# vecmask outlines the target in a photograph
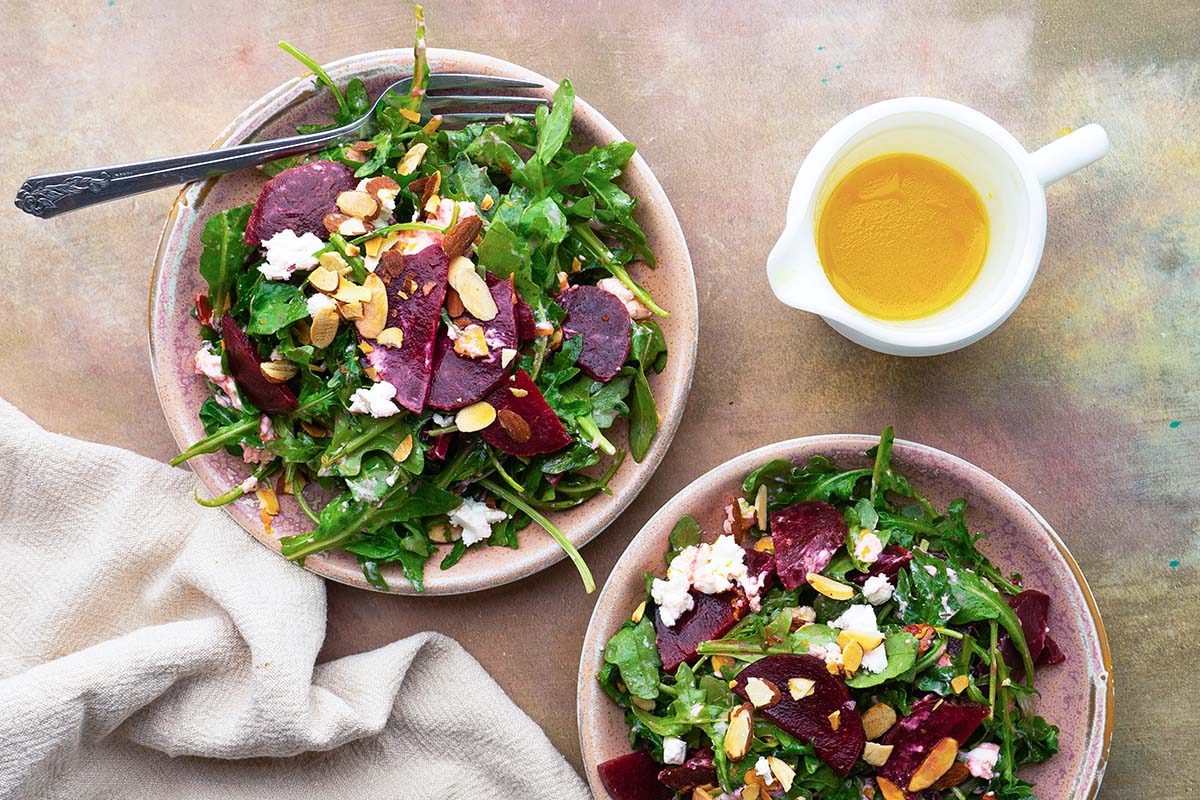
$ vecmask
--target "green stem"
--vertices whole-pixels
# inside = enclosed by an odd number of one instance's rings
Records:
[[[990,656],[989,673],[989,705],[990,709],[989,716],[994,719],[998,677],[998,662],[1002,657],[998,648],[998,623],[992,620],[989,624],[990,630],[990,641],[989,652]]]
[[[321,465],[326,468],[361,446],[392,430],[405,420],[398,416],[393,420],[377,428],[369,430],[348,440],[331,452],[321,456]]]
[[[699,655],[723,655],[759,657],[771,654],[793,654],[791,647],[777,646],[764,647],[758,642],[729,640],[723,641],[710,641],[701,643],[696,650]]]
[[[425,431],[425,434],[430,437],[440,437],[440,436],[458,431],[457,425],[453,424],[448,426],[436,428],[432,428]]]
[[[650,294],[630,277],[624,265],[617,263],[612,253],[585,221],[572,224],[572,229],[588,249],[614,277],[618,278],[634,295],[645,306],[653,313],[661,317],[668,317],[669,313],[656,304]]]
[[[278,46],[298,60],[314,74],[318,80],[329,88],[343,113],[348,113],[348,107],[343,93],[326,72],[320,64],[310,57],[285,41],[279,41]]]
[[[242,435],[251,430],[257,430],[261,419],[257,416],[253,416],[220,429],[196,443],[169,461],[170,466],[177,466],[198,455],[215,452],[228,444],[235,444]],[[334,390],[327,390],[300,405],[290,416],[296,416],[325,403],[335,395]]]
[[[241,483],[222,494],[210,499],[205,499],[200,496],[197,489],[194,493],[196,502],[205,507],[220,507],[228,504],[246,495]],[[273,459],[271,461],[260,463],[252,473],[252,477],[257,481],[262,480],[279,464]]]
[[[593,447],[597,447],[608,456],[616,455],[616,447],[605,437],[596,424],[593,417],[589,414],[574,418],[576,423],[590,439]]]
[[[560,530],[543,515],[518,496],[492,481],[488,480],[480,480],[479,485],[501,498],[511,503],[517,508],[523,512],[550,534],[573,562],[583,581],[586,592],[590,593],[595,590],[595,582],[586,563],[576,548],[565,536]]]
[[[419,230],[444,233],[448,232],[447,228],[432,225],[424,223],[413,223],[398,223],[373,230],[373,231],[350,240],[350,243],[357,245],[361,244],[371,239],[397,231]]]
[[[494,448],[488,446],[487,450],[488,458],[496,471],[506,483],[516,491],[523,495],[525,491],[524,486],[520,483],[507,472],[500,463],[496,456]]]
[[[319,524],[319,517],[312,509],[303,494],[303,487],[295,487],[295,497],[298,505],[304,514],[315,524]]]

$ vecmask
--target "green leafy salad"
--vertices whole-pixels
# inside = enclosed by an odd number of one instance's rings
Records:
[[[1016,774],[1022,766],[1046,761],[1058,751],[1057,728],[1035,713],[1035,669],[1066,660],[1048,625],[1050,598],[1000,570],[976,547],[981,535],[968,529],[965,501],[958,499],[941,512],[891,466],[893,435],[889,427],[869,453],[874,468],[843,470],[820,455],[801,465],[777,459],[752,472],[726,511],[725,533],[707,542],[692,517],[683,517],[670,534],[665,579],[646,575],[646,598],[607,644],[598,678],[607,694],[624,710],[633,752],[597,765],[601,781],[616,800],[686,796],[695,800],[789,798],[816,800],[943,800],[976,797],[1010,800],[1033,797],[1032,786]]]
[[[418,6],[414,77],[408,95],[391,94],[378,106],[371,137],[267,165],[268,180],[255,203],[214,213],[206,222],[198,268],[208,287],[195,298],[200,340],[195,367],[211,391],[198,413],[208,435],[179,454],[171,464],[224,450],[251,465],[248,479],[205,505],[256,501],[268,533],[286,494],[311,521],[311,531],[282,538],[282,553],[295,562],[334,548],[354,554],[371,586],[388,589],[379,567],[396,562],[416,591],[422,591],[427,561],[449,570],[472,548],[519,547],[520,531],[534,522],[550,534],[575,564],[589,592],[595,582],[579,553],[547,516],[603,494],[626,454],[613,443],[613,426],[624,419],[631,458],[644,459],[660,423],[648,377],[666,367],[667,345],[655,318],[668,315],[631,274],[657,265],[634,214],[638,202],[619,187],[619,178],[636,149],[623,141],[576,151],[570,147],[575,92],[567,79],[532,119],[510,116],[495,124],[476,122],[457,129],[422,110],[430,79],[422,9]],[[283,42],[282,47],[306,65],[337,102],[332,125],[344,125],[370,110],[367,86],[357,77],[341,87],[312,59]],[[331,126],[304,125],[301,133]]]

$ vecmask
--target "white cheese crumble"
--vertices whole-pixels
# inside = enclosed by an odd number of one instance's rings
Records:
[[[447,427],[454,424],[455,419],[453,415],[448,415],[440,414],[435,412],[432,416],[433,420],[438,427]]]
[[[336,309],[337,303],[333,298],[319,292],[309,297],[306,302],[308,312],[310,316],[315,317],[322,311],[328,309]]]
[[[634,296],[633,292],[617,278],[611,277],[597,281],[596,287],[618,298],[625,306],[627,311],[632,319],[637,320],[648,319],[651,315],[650,310]]]
[[[232,407],[239,411],[244,409],[233,378],[224,373],[221,363],[221,355],[215,351],[211,343],[205,342],[195,354],[195,373],[204,376],[219,388],[224,394],[215,396],[216,401],[223,407]]]
[[[669,567],[666,580],[654,579],[651,594],[659,609],[661,618],[668,627],[673,626],[682,614],[693,607],[694,602],[688,593],[689,586],[704,594],[717,594],[731,590],[736,585],[742,588],[754,608],[758,606],[761,577],[749,575],[745,561],[745,551],[731,536],[721,535],[713,543],[688,546],[673,558]]]
[[[291,229],[284,229],[262,243],[267,262],[259,266],[259,270],[267,280],[288,280],[296,270],[311,270],[319,262],[314,254],[324,247],[324,243],[314,234],[307,232],[299,236]]]
[[[768,761],[766,757],[760,756],[755,764],[755,772],[761,777],[767,785],[773,784],[775,780]]]
[[[680,738],[667,736],[663,740],[663,760],[665,764],[680,765],[684,763],[686,759],[686,744],[684,740]]]
[[[967,765],[970,772],[973,776],[987,781],[994,777],[993,770],[998,760],[1000,748],[998,744],[984,742],[966,753]]]
[[[881,574],[869,577],[864,584],[862,589],[864,597],[871,605],[878,606],[890,600],[894,592],[894,587],[889,581],[887,576]]]
[[[277,439],[270,417],[264,414],[260,417],[259,432],[260,438],[265,444]]]
[[[825,645],[815,644],[811,644],[809,648],[809,655],[822,659],[828,665],[842,665],[842,652],[840,646],[835,642],[830,642]]]
[[[491,508],[481,501],[463,497],[462,505],[451,511],[448,516],[450,523],[462,529],[462,541],[465,546],[470,546],[491,536],[491,525],[505,520],[508,516],[504,511]]]
[[[862,604],[856,604],[850,606],[836,619],[830,623],[831,627],[865,635],[877,635],[881,633],[878,626],[874,608],[870,605]],[[864,654],[861,665],[870,672],[877,673],[882,672],[887,666],[886,647],[882,643]]]
[[[244,480],[239,486],[239,488],[245,495],[255,491],[258,486],[258,480],[255,476],[251,475]]]
[[[352,395],[350,409],[351,413],[366,414],[376,418],[388,417],[400,412],[400,408],[393,402],[396,392],[395,386],[386,381],[381,381],[366,389],[361,388],[356,390]]]
[[[866,531],[859,536],[855,548],[855,558],[859,561],[865,564],[873,564],[878,560],[883,548],[882,541],[874,532]]]

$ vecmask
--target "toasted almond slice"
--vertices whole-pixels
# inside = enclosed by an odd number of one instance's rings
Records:
[[[399,175],[406,176],[415,172],[423,160],[428,149],[427,145],[423,143],[417,143],[408,149],[397,166],[397,172]]]
[[[336,199],[336,203],[340,211],[352,217],[362,220],[370,219],[378,213],[380,205],[376,198],[364,191],[351,190],[340,192]]]
[[[356,301],[349,303],[338,303],[338,311],[342,318],[348,321],[356,321],[362,318],[363,314],[363,303]]]
[[[509,409],[501,409],[497,414],[501,426],[513,441],[519,443],[529,442],[532,434],[530,424],[519,414]]]
[[[386,292],[383,282],[378,275],[372,273],[367,275],[362,287],[370,291],[370,298],[368,302],[363,303],[363,317],[355,322],[359,335],[367,339],[375,339],[382,331],[387,323],[388,301]]]
[[[482,229],[482,219],[476,215],[472,215],[460,219],[451,231],[443,237],[442,246],[444,251],[451,260],[464,255]]]
[[[485,401],[480,401],[465,407],[456,413],[455,422],[460,432],[468,433],[483,430],[495,422],[497,415],[496,409],[489,403]]]
[[[729,721],[724,740],[724,747],[726,755],[731,761],[739,761],[747,755],[752,738],[752,706],[747,702],[731,710]]]
[[[810,606],[798,606],[793,609],[793,629],[797,629],[800,626],[816,622],[816,617],[815,610]]]
[[[276,361],[265,361],[260,364],[260,371],[266,379],[268,381],[275,384],[283,384],[295,377],[298,371],[297,365],[289,361],[282,360]]]
[[[809,572],[807,576],[807,582],[819,593],[832,599],[842,601],[851,599],[854,594],[854,588],[817,573]]]
[[[324,438],[329,435],[326,429],[313,423],[306,421],[300,421],[301,428],[307,433],[314,438]]]
[[[691,800],[713,800],[722,793],[715,786],[709,785],[700,786],[694,787],[692,791]]]
[[[423,203],[422,208],[428,218],[437,214],[441,203],[441,197],[431,193],[429,197]]]
[[[862,757],[864,761],[873,766],[878,767],[882,767],[890,757],[894,748],[892,745],[881,745],[875,742],[867,741],[865,745]]]
[[[498,310],[487,284],[478,274],[474,264],[467,258],[460,256],[451,261],[448,274],[448,282],[456,291],[466,311],[481,321],[490,321],[497,316]]]
[[[502,367],[507,367],[518,354],[517,350],[510,348],[502,348],[501,353]]]
[[[772,773],[781,785],[785,792],[789,792],[792,786],[795,776],[795,770],[785,762],[775,756],[771,756],[766,759]]]
[[[416,184],[420,182],[421,204],[421,208],[428,209],[431,199],[437,194],[441,187],[442,179],[442,175],[440,171],[436,171],[428,177],[410,186],[413,191],[417,191]],[[428,212],[432,215],[437,213],[437,207],[439,203],[434,203],[434,209]]]
[[[443,121],[443,116],[439,114],[437,115],[433,115],[429,120],[422,128],[422,132],[429,135],[435,133],[440,127]]]
[[[348,280],[343,276],[339,276],[339,282],[336,292],[333,296],[337,300],[344,303],[357,302],[363,303],[370,302],[373,298],[371,289],[354,283]]]
[[[348,268],[348,264],[339,252],[333,251],[328,251],[321,254],[318,258],[319,264],[328,271],[338,273]]]
[[[733,666],[734,660],[731,656],[715,655],[711,659],[711,665],[714,673],[721,677],[726,677],[723,670]]]
[[[413,123],[419,122],[420,118],[419,112],[417,111],[405,108],[396,108],[397,112],[404,118]]]
[[[635,625],[641,622],[641,621],[644,616],[646,605],[646,601],[643,600],[635,609],[630,618]]]
[[[920,792],[930,787],[949,770],[955,761],[958,751],[958,743],[953,737],[944,737],[934,745],[912,775],[908,787],[909,792]]]
[[[481,326],[471,323],[459,329],[453,341],[453,349],[458,355],[469,358],[482,358],[488,356],[490,353],[485,333]]]
[[[317,314],[313,317],[310,329],[310,337],[313,345],[318,348],[324,348],[329,346],[336,336],[339,327],[340,317],[335,309],[326,307],[319,310]]]
[[[394,460],[398,463],[405,461],[413,451],[413,438],[410,433],[399,444],[392,453]]]
[[[337,290],[339,283],[340,273],[329,269],[323,266],[319,266],[310,272],[308,278],[309,282],[313,287],[326,294],[330,294]]]
[[[840,721],[841,712],[840,709],[832,712],[828,715],[829,722],[833,731],[837,731],[840,727]]]
[[[775,705],[781,700],[781,693],[777,686],[768,680],[757,677],[751,677],[746,681],[745,688],[747,696],[756,708],[767,708]]]
[[[760,486],[757,492],[755,501],[756,521],[757,527],[762,531],[766,531],[768,527],[769,512],[768,511],[768,492],[765,484]]]
[[[882,777],[876,777],[876,782],[885,800],[907,800],[906,794],[899,787]]]
[[[528,390],[514,387],[509,387],[509,391],[513,396],[518,398],[522,398],[528,395]]]
[[[364,374],[373,381],[378,381],[379,379],[377,368],[373,366],[369,366],[364,368]]]
[[[769,536],[764,536],[755,541],[753,548],[756,551],[772,553],[774,552],[774,546],[772,538]]]
[[[428,527],[426,532],[429,538],[436,543],[447,544],[454,542],[461,538],[461,530],[456,526],[449,525],[442,522],[435,522]]]
[[[391,178],[386,176],[379,176],[369,180],[363,187],[363,191],[382,203],[380,199],[382,194],[386,192],[396,193],[400,188],[399,184]]]
[[[877,703],[862,713],[862,725],[867,739],[877,739],[885,734],[897,722],[897,714],[891,706],[883,703]]]
[[[813,694],[815,687],[815,681],[807,678],[798,677],[788,679],[788,685],[789,693],[793,700],[797,701]]]
[[[385,236],[378,236],[368,240],[363,243],[364,249],[368,257],[373,258],[379,258],[382,253],[392,248],[400,239],[400,232],[394,232]]]
[[[403,330],[397,327],[389,327],[382,330],[376,338],[376,343],[381,346],[399,349],[403,344]]]
[[[839,664],[832,662],[826,664],[827,672],[831,675],[835,676],[839,676],[841,672],[841,668]]]
[[[742,790],[741,800],[761,800],[761,791],[759,785],[755,784],[745,786]]]
[[[930,788],[936,791],[943,791],[963,783],[970,775],[969,767],[966,763],[956,760],[950,767]]]
[[[860,667],[864,653],[863,648],[857,641],[853,641],[843,649],[842,656],[842,662],[844,670],[848,676],[853,676]]]
[[[331,212],[323,217],[322,223],[326,230],[331,233],[338,233],[342,223],[351,218],[347,215],[337,212]]]
[[[375,348],[369,343],[365,341],[361,341],[358,346],[359,350],[364,354],[369,354],[374,351]]]
[[[955,694],[959,694],[967,688],[970,682],[968,675],[958,675],[951,679],[950,685]]]
[[[484,211],[490,210],[494,205],[494,200],[490,194],[485,194],[480,203],[479,208]]]
[[[851,631],[841,631],[838,636],[838,645],[844,649],[852,642],[858,643],[864,652],[869,652],[879,646],[885,640],[882,634],[863,633]]]
[[[256,495],[260,503],[263,513],[272,517],[278,515],[280,511],[280,505],[275,491],[271,488],[261,488],[256,491]]]

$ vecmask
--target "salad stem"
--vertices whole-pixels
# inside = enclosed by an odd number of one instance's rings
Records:
[[[575,422],[591,441],[594,447],[598,448],[607,455],[612,456],[616,454],[616,447],[605,437],[596,424],[593,417],[589,414],[580,416],[575,418]]]
[[[211,499],[204,499],[199,494],[198,489],[194,491],[194,497],[197,503],[205,507],[220,507],[228,504],[238,499],[246,494],[241,483],[226,492]],[[261,464],[252,472],[252,476],[256,483],[267,475],[277,464],[275,459]]]
[[[595,589],[595,581],[586,563],[576,548],[557,527],[538,511],[527,503],[517,495],[490,480],[485,479],[479,481],[479,485],[501,498],[507,501],[523,512],[550,534],[573,562],[583,581],[586,593],[592,593]]]
[[[500,463],[496,455],[495,449],[489,446],[487,450],[488,457],[495,470],[507,484],[519,493],[523,495],[525,492],[524,486],[520,483],[507,472]]]
[[[645,306],[654,314],[661,317],[668,317],[669,313],[656,304],[648,292],[631,278],[624,265],[618,263],[611,252],[588,225],[584,222],[577,222],[572,225],[572,230],[613,276],[618,278],[634,295]]]
[[[990,632],[990,640],[989,651],[990,655],[989,674],[989,697],[990,717],[994,718],[996,697],[998,668],[997,663],[1001,656],[998,649],[998,624],[992,620],[989,624]]]
[[[298,505],[304,514],[314,523],[319,523],[319,517],[312,509],[303,494],[303,487],[296,487],[294,495]]]
[[[410,222],[408,223],[397,223],[379,228],[350,240],[350,243],[357,245],[361,244],[371,239],[379,237],[397,231],[403,231],[416,230],[445,233],[448,229],[424,223],[418,223]]]
[[[341,90],[325,71],[322,66],[309,56],[285,41],[279,41],[278,46],[298,60],[312,72],[318,81],[329,88],[339,108],[344,112],[348,109],[344,95]]]

